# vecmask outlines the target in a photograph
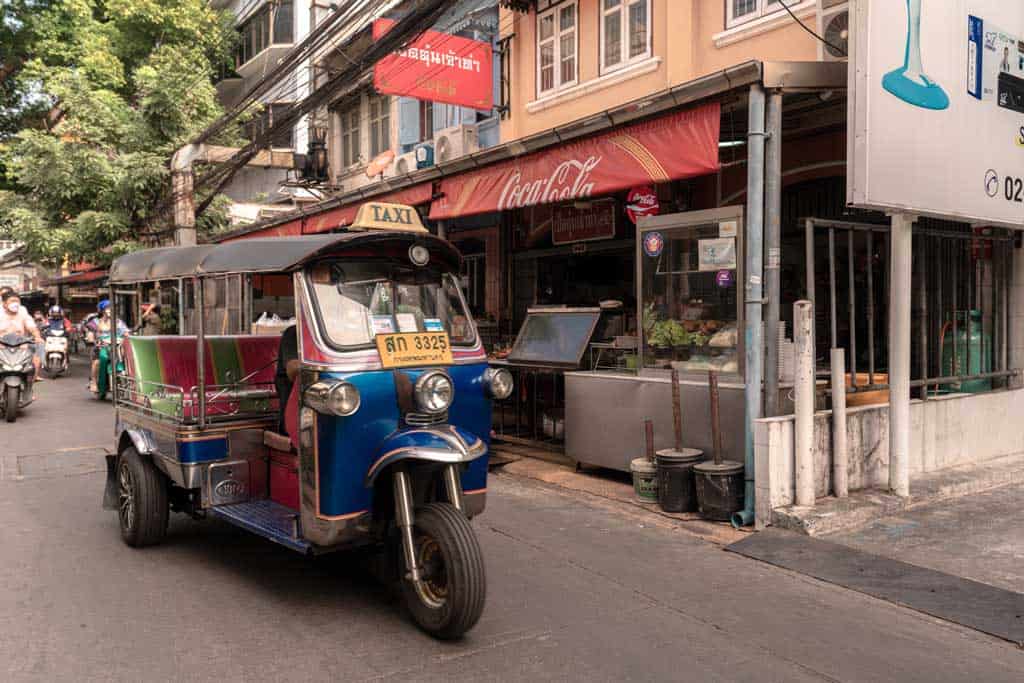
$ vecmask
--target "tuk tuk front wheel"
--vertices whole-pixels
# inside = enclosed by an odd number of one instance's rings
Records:
[[[168,525],[169,513],[168,486],[163,474],[157,470],[151,461],[140,457],[136,450],[130,447],[123,451],[119,459],[117,471],[118,503],[118,515],[122,538],[127,545],[137,547],[159,544],[165,537]]]
[[[486,585],[483,557],[473,529],[466,517],[449,503],[432,503],[416,510],[414,524],[416,555],[423,576],[419,584],[414,584],[407,576],[402,583],[406,603],[416,623],[426,632],[435,637],[446,640],[459,638],[474,626],[481,615],[485,601]]]

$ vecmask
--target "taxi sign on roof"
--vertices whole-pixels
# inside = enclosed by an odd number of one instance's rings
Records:
[[[384,230],[410,232],[429,232],[423,225],[418,213],[413,207],[400,204],[377,202],[367,202],[360,207],[353,223],[349,226],[347,230]]]

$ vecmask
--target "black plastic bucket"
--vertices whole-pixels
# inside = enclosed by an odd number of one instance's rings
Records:
[[[699,513],[706,519],[718,521],[729,521],[734,513],[744,509],[744,464],[728,461],[724,461],[718,464],[711,462],[699,463],[693,467],[694,473]]]
[[[703,451],[684,447],[682,450],[666,449],[658,451],[655,458],[657,469],[658,493],[658,503],[664,512],[692,512],[698,509],[693,467],[704,459]]]

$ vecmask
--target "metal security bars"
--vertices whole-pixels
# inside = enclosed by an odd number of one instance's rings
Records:
[[[913,232],[912,383],[921,399],[954,392],[976,393],[1004,387],[1021,370],[1009,367],[1011,340],[1009,314],[1012,291],[1012,260],[1013,238],[1008,230],[947,225],[922,219]],[[848,393],[884,390],[888,388],[888,309],[890,234],[889,225],[805,218],[807,298],[815,304],[816,328],[816,359],[828,359],[827,347],[845,349],[849,374]],[[819,365],[819,375],[828,375],[828,369]]]

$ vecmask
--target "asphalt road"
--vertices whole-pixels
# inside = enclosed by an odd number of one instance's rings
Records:
[[[365,576],[352,556],[339,554],[311,561],[223,524],[175,518],[166,545],[137,551],[121,544],[114,514],[100,510],[103,448],[112,445],[111,409],[88,397],[81,360],[75,377],[42,384],[38,401],[13,425],[1,424],[4,468],[0,482],[0,678],[6,681],[323,680],[494,680],[1021,681],[1024,653],[1007,643],[887,603],[733,555],[662,522],[610,505],[504,475],[492,476],[488,511],[475,521],[488,564],[488,604],[481,622],[462,643],[437,643],[412,627],[394,596]]]

